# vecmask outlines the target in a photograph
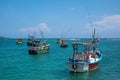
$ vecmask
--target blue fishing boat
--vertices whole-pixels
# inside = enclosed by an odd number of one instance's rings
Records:
[[[95,36],[95,31],[94,34],[92,37],[93,37],[93,41],[91,42],[88,41],[84,42],[80,42],[76,41],[78,42],[74,42],[72,43],[73,51],[73,56],[71,59],[70,57],[67,63],[68,65],[68,69],[72,72],[84,72],[94,70],[98,68],[99,67],[99,63],[102,58],[102,54],[100,50],[98,48],[97,50],[96,44],[97,46],[99,42],[97,37],[96,39]],[[79,46],[84,46],[85,47],[83,51],[80,51],[82,50],[78,48],[82,48]]]

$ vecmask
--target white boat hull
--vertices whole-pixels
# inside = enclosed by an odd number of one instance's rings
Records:
[[[84,72],[88,71],[88,64],[70,64],[69,62],[68,67],[68,69],[73,72]]]
[[[72,60],[74,59],[69,59],[68,63],[67,61],[68,67],[68,69],[73,72],[84,72],[94,70],[98,68],[100,60],[102,59],[102,55],[100,51],[97,51],[96,56],[97,54],[97,58],[92,58],[90,54],[89,57],[89,61],[83,61],[85,60],[80,61]],[[75,59],[80,57],[78,56],[80,55],[77,55],[75,56],[74,54]]]
[[[72,72],[85,72],[97,69],[99,64],[99,62],[90,64],[91,63],[87,64],[89,63],[78,63],[80,62],[73,64],[75,63],[69,63],[68,61],[68,69]]]

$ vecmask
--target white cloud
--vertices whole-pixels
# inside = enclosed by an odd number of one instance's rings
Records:
[[[48,34],[48,37],[50,33],[51,35],[51,30],[46,23],[41,23],[36,26],[32,27],[25,27],[20,29],[20,33],[24,34],[24,38],[25,37],[29,35],[34,35],[36,37],[41,37],[41,31],[43,33],[44,37],[47,37]]]
[[[101,32],[102,36],[109,37],[119,37],[120,39],[120,15],[112,15],[110,16],[104,16],[103,19],[94,23],[99,30]],[[102,35],[102,33],[103,33],[103,34]]]
[[[48,27],[46,23],[40,23],[39,25],[39,29],[43,32],[50,32],[51,31],[49,27]]]
[[[46,33],[50,33],[51,31],[49,27],[48,27],[46,23],[40,23],[39,25],[35,27],[31,27],[21,28],[20,31],[26,33],[36,32],[37,33],[41,31]]]
[[[102,17],[102,19],[101,20],[92,22],[92,26],[89,22],[89,24],[86,24],[86,26],[81,28],[82,29],[79,29],[78,35],[79,33],[79,37],[91,37],[91,36],[93,32],[93,28],[97,29],[96,30],[96,35],[100,36],[98,37],[112,38],[120,38],[120,15],[113,15],[109,16],[106,16]]]

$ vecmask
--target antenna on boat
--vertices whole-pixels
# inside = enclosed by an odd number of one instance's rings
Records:
[[[98,36],[99,33],[97,29],[97,38],[99,38],[99,34]]]
[[[36,36],[36,32],[34,30],[34,35],[33,33],[34,37]]]
[[[22,35],[20,31],[20,37],[22,40]]]
[[[95,29],[93,27],[92,20],[90,16],[90,14],[88,8],[86,8],[88,13],[88,16],[91,28],[92,28],[92,35],[95,34]],[[94,30],[94,31],[93,32],[93,30]]]
[[[92,35],[93,39],[95,38],[95,27]]]
[[[94,31],[96,31],[94,27],[93,29],[93,26],[92,21],[90,16],[89,11],[88,11],[88,15],[90,23],[90,25],[92,28],[92,35],[93,41],[92,42],[93,50],[97,49],[96,48],[96,46],[99,42],[98,38],[96,38],[96,32]],[[88,7],[87,9],[88,10]]]

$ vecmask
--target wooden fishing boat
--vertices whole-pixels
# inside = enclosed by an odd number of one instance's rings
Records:
[[[22,38],[19,38],[16,42],[16,44],[22,44],[23,42]]]
[[[96,44],[97,45],[99,41],[96,40],[99,40],[94,37],[96,36],[93,36],[93,41],[91,43],[87,41],[85,42],[74,42],[72,43],[73,49],[73,53],[74,53],[72,58],[69,58],[68,63],[67,61],[68,66],[68,69],[72,72],[84,72],[94,70],[98,68],[99,67],[99,63],[102,58],[102,54],[101,51],[100,51],[96,48]],[[79,45],[84,45],[85,47],[84,51],[80,51],[79,47],[81,46]]]

